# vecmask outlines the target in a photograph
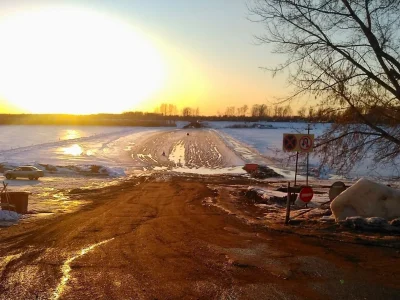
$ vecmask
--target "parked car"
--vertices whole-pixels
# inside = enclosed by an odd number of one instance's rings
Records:
[[[17,177],[28,178],[31,180],[35,179],[36,180],[40,177],[44,177],[44,172],[41,170],[33,166],[20,166],[20,167],[4,172],[4,176],[8,179],[16,179]]]

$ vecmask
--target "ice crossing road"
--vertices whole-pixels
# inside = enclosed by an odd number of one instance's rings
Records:
[[[141,139],[140,143],[131,146],[130,153],[135,165],[147,168],[174,168],[178,167],[197,168],[209,168],[211,169],[242,165],[244,161],[231,150],[214,130],[203,129],[201,130],[174,130],[163,132],[154,132]]]

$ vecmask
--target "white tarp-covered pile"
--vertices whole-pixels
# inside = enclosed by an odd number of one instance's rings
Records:
[[[336,221],[340,221],[344,220],[348,217],[353,217],[358,216],[366,218],[375,217],[383,218],[387,220],[392,220],[400,217],[400,190],[394,189],[388,186],[362,178],[353,185],[336,197],[331,204],[331,209]]]

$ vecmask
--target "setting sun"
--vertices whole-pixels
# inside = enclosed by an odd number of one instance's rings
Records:
[[[0,51],[0,97],[22,110],[34,113],[68,113],[81,114],[105,112],[117,113],[134,109],[163,87],[166,74],[166,69],[162,57],[149,39],[130,25],[110,17],[87,10],[68,8],[41,9],[10,15],[0,21],[0,37],[2,44]]]

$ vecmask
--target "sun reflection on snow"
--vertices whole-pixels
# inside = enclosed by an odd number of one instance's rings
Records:
[[[77,145],[79,144],[75,144],[69,147],[63,148],[63,153],[67,155],[78,156],[82,155],[84,151],[81,146]]]
[[[85,151],[80,145],[76,144],[72,145],[68,147],[62,148],[61,149],[64,155],[80,156],[94,156],[96,152],[96,150],[89,150]]]
[[[67,140],[81,138],[82,136],[81,132],[77,130],[69,129],[67,130],[66,130],[65,134],[63,134],[62,140]]]

